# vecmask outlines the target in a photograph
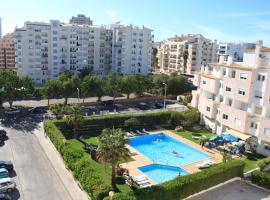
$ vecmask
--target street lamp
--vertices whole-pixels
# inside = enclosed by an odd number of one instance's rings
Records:
[[[81,89],[77,88],[77,93],[78,99],[78,103],[80,103],[80,90]]]
[[[166,94],[167,90],[166,92],[167,88],[167,84],[164,82],[163,81],[164,88],[165,86],[165,90],[164,103],[164,110],[166,107]]]

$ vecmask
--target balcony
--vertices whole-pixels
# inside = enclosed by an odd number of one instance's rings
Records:
[[[215,119],[217,111],[217,106],[216,102],[211,99],[209,99],[203,96],[200,96],[199,99],[199,103],[198,108],[201,113],[206,116],[210,118],[211,119]]]

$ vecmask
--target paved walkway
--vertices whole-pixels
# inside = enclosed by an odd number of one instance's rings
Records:
[[[74,178],[71,172],[66,169],[64,162],[61,157],[60,155],[51,142],[48,137],[45,138],[44,130],[43,127],[43,123],[41,123],[40,122],[38,130],[37,128],[34,133],[38,139],[42,147],[47,155],[49,160],[57,173],[63,184],[69,193],[73,200],[86,200],[90,199],[86,193],[80,188],[78,183]]]

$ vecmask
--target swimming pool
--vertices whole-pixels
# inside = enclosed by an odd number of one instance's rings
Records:
[[[131,146],[144,155],[150,159],[155,163],[165,165],[175,166],[179,167],[188,164],[205,159],[209,158],[210,156],[187,145],[165,134],[161,133],[160,134],[156,134],[143,136],[135,138],[130,139],[129,144]]]
[[[155,164],[150,164],[152,165],[148,165],[140,167],[139,166],[139,170],[140,170],[146,174],[146,175],[157,183],[162,183],[170,180],[180,175],[184,175],[188,174],[188,172],[178,167],[174,167],[170,166]]]

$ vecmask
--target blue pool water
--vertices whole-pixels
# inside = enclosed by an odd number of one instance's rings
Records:
[[[146,175],[157,183],[162,183],[170,180],[173,179],[179,175],[179,172],[181,176],[184,175],[188,174],[188,172],[178,167],[167,166],[165,165],[152,164],[150,165],[139,167],[139,171],[140,170],[146,174]]]
[[[190,163],[209,158],[210,156],[187,145],[165,134],[160,134],[148,135],[130,139],[129,145],[131,146],[144,155],[153,161],[154,163],[179,167]],[[178,152],[176,154],[172,152]]]

